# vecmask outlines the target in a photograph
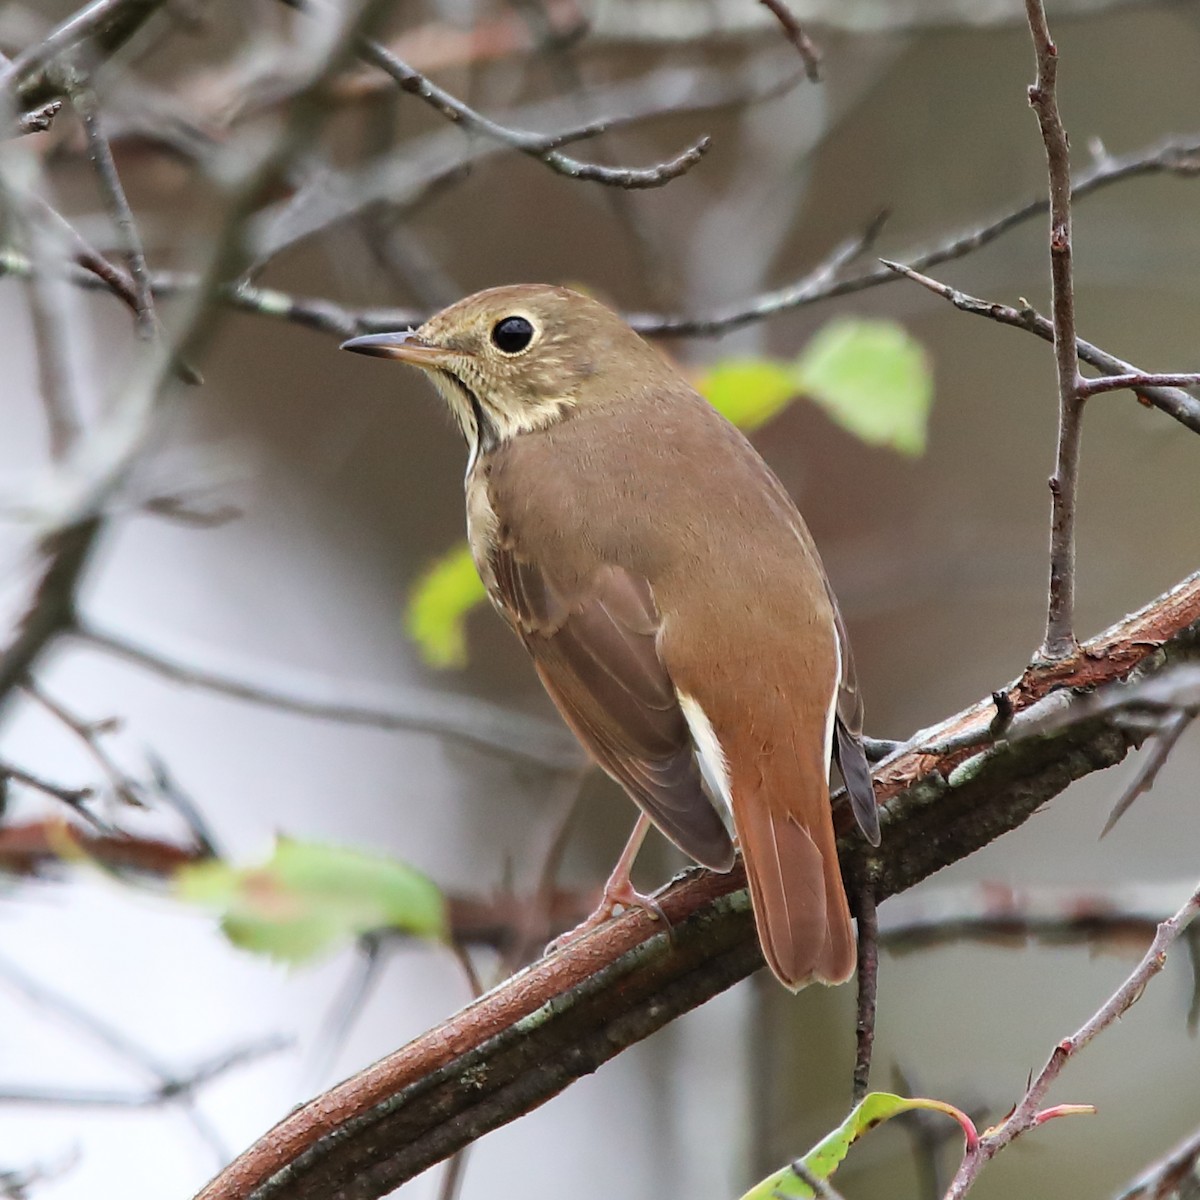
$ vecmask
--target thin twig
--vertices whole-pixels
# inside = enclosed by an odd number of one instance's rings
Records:
[[[645,335],[712,336],[826,299],[853,294],[888,282],[894,275],[887,267],[881,267],[844,277],[815,284],[813,274],[734,305],[699,314],[632,314],[629,319]],[[1120,156],[1108,156],[1077,176],[1071,189],[1072,200],[1079,200],[1117,182],[1149,174],[1175,174],[1191,178],[1200,173],[1200,138],[1194,136],[1166,139],[1144,149]],[[1049,201],[1044,196],[1014,208],[991,221],[947,237],[928,249],[899,256],[919,270],[957,259],[985,247],[1016,226],[1049,210]]]
[[[354,961],[347,977],[321,1023],[313,1043],[304,1072],[304,1094],[313,1094],[325,1085],[337,1058],[379,980],[387,960],[384,952],[388,943],[382,935],[367,934],[358,939]]]
[[[1079,391],[1083,398],[1109,391],[1126,389],[1142,392],[1149,388],[1190,388],[1200,386],[1200,373],[1149,373],[1133,372],[1125,374],[1090,380],[1081,380]]]
[[[1048,210],[1044,197],[1016,208],[986,224],[952,235],[926,250],[895,256],[909,263],[904,270],[890,263],[846,277],[828,269],[832,258],[797,281],[729,307],[693,314],[629,313],[626,319],[645,336],[709,337],[826,300],[864,291],[894,281],[898,270],[915,278],[920,270],[965,256],[987,245],[1020,224]],[[215,300],[238,310],[299,325],[343,339],[360,333],[383,332],[421,324],[430,313],[421,309],[348,307],[324,297],[299,296],[242,282],[212,282]],[[1190,177],[1200,173],[1200,138],[1172,138],[1128,155],[1107,157],[1077,177],[1071,194],[1077,201],[1109,185],[1145,175],[1168,174]],[[1137,393],[1191,427],[1200,429],[1200,402],[1179,390],[1148,388]],[[190,294],[202,285],[200,276],[192,272],[158,271],[151,274],[152,289],[158,298]],[[1135,368],[1085,342],[1079,342],[1080,357],[1110,374],[1134,372]],[[25,276],[31,271],[27,257],[11,247],[0,251],[0,275]],[[1006,322],[1046,337],[1034,322],[1044,320],[1029,310],[1031,320],[1015,319]],[[87,288],[100,286],[97,280],[82,272],[72,275],[74,284]],[[973,312],[988,307],[983,301],[975,301]],[[1053,326],[1044,322],[1051,339]]]
[[[1195,1200],[1200,1173],[1200,1129],[1189,1135],[1185,1140],[1148,1167],[1124,1190],[1117,1196],[1115,1200]]]
[[[229,1052],[189,1073],[171,1078],[151,1088],[134,1090],[87,1087],[0,1086],[0,1104],[86,1109],[91,1108],[153,1108],[175,1101],[183,1101],[204,1086],[228,1072],[279,1051],[289,1044],[286,1039],[276,1037]]]
[[[129,639],[85,624],[73,630],[79,638],[94,646],[123,658],[174,682],[215,692],[256,704],[309,717],[374,728],[425,732],[454,739],[509,758],[532,762],[552,770],[575,771],[583,760],[577,744],[566,731],[538,718],[524,716],[472,697],[414,689],[396,693],[390,706],[327,701],[292,689],[242,679],[178,659],[167,652],[135,643]]]
[[[59,95],[62,89],[62,78],[55,69],[61,57],[85,45],[92,63],[101,63],[116,52],[164,2],[164,0],[93,0],[61,23],[43,40],[28,47],[0,70],[0,96],[7,96],[10,102],[25,106],[39,105]]]
[[[102,743],[102,734],[114,728],[112,720],[88,721],[74,714],[44,690],[36,681],[29,679],[23,685],[23,690],[58,721],[79,741],[107,779],[115,796],[123,802],[143,808],[142,786],[120,767]]]
[[[1076,341],[1072,263],[1071,190],[1068,138],[1059,113],[1056,89],[1058,59],[1041,0],[1026,0],[1026,12],[1035,48],[1038,81],[1027,92],[1039,124],[1046,151],[1050,202],[1050,253],[1059,414],[1055,470],[1049,482],[1052,499],[1047,624],[1040,656],[1049,661],[1070,657],[1079,650],[1074,631],[1075,575],[1075,528],[1083,407]]]
[[[158,331],[158,323],[143,245],[114,160],[109,140],[105,134],[97,97],[89,82],[81,81],[70,88],[70,98],[83,126],[91,158],[118,235],[118,244],[127,263],[135,292],[135,318],[139,334],[145,341],[155,337]]]
[[[1133,778],[1115,804],[1099,836],[1105,837],[1135,801],[1152,788],[1160,772],[1179,740],[1196,716],[1194,712],[1184,710],[1175,713],[1165,719],[1144,755]]]
[[[858,939],[856,1044],[856,1055],[852,1081],[852,1103],[857,1104],[867,1095],[875,1036],[879,963],[879,925],[873,888],[869,882],[858,891],[857,919]]]
[[[113,831],[87,808],[86,803],[94,794],[91,787],[72,788],[56,783],[7,761],[0,760],[0,789],[10,780],[55,799],[65,805],[74,813],[103,835]]]
[[[1162,970],[1167,960],[1167,951],[1179,938],[1200,912],[1200,891],[1199,887],[1177,913],[1160,925],[1151,945],[1139,963],[1122,984],[1082,1027],[1055,1047],[1046,1065],[1028,1087],[1024,1096],[1008,1118],[998,1126],[982,1134],[976,1147],[966,1154],[946,1194],[945,1200],[961,1200],[973,1185],[984,1165],[1020,1135],[1063,1112],[1063,1107],[1041,1110],[1043,1099],[1068,1062],[1102,1032],[1124,1015],[1141,996],[1152,978]]]
[[[515,129],[502,125],[483,115],[435,84],[375,41],[363,38],[361,52],[363,60],[380,68],[404,91],[418,97],[449,121],[464,129],[484,135],[540,161],[556,173],[575,179],[588,180],[626,189],[642,189],[659,187],[683,175],[699,162],[711,145],[711,138],[704,136],[672,158],[646,168],[609,167],[576,159],[555,148],[555,139],[531,131]]]
[[[1028,306],[1018,308],[983,300],[951,287],[902,263],[882,259],[883,264],[891,271],[908,278],[947,300],[959,310],[1027,331],[1047,341],[1053,341],[1053,323]],[[1143,386],[1136,389],[1137,395],[1194,432],[1200,433],[1200,401],[1180,389],[1171,387]],[[1136,376],[1144,379],[1153,378],[1083,339],[1077,339],[1077,350],[1080,359],[1109,376]],[[1085,387],[1099,381],[1084,380]]]
[[[156,1086],[136,1092],[86,1088],[0,1088],[0,1102],[78,1107],[151,1107],[172,1102],[179,1103],[199,1137],[209,1145],[218,1161],[225,1161],[226,1150],[212,1125],[194,1103],[197,1089],[228,1072],[288,1046],[288,1040],[273,1036],[222,1053],[182,1076],[151,1051],[68,996],[39,982],[10,960],[0,957],[0,979],[30,1002],[40,1014],[59,1018],[92,1042],[107,1049],[121,1061],[152,1076]]]
[[[804,65],[807,78],[811,83],[820,82],[820,53],[798,20],[788,7],[784,0],[759,0],[771,12],[779,23],[789,41],[796,49]]]

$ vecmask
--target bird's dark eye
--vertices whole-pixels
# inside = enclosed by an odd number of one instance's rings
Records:
[[[497,322],[492,328],[491,335],[493,344],[505,354],[517,354],[527,348],[531,341],[534,333],[533,324],[523,316],[508,316]]]

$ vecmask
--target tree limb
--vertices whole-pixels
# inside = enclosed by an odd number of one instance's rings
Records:
[[[648,914],[635,911],[603,926],[515,976],[441,1025],[286,1117],[200,1192],[200,1200],[375,1200],[474,1139],[538,1106],[630,1045],[739,980],[762,964],[740,865],[724,877],[696,869],[685,873],[658,897],[672,926],[669,938]],[[1101,714],[1014,740],[989,739],[995,704],[991,696],[924,733],[922,743],[899,752],[876,770],[877,798],[885,803],[883,848],[872,852],[850,831],[853,821],[844,804],[838,812],[844,870],[853,895],[869,874],[882,901],[1013,829],[1075,779],[1121,761],[1139,734]],[[1075,688],[1089,688],[1160,670],[1172,659],[1194,652],[1200,640],[1200,572],[1085,645],[1078,658],[1028,670],[1005,690],[1017,715],[1073,705]],[[981,726],[983,749],[959,748],[939,756],[924,747]]]

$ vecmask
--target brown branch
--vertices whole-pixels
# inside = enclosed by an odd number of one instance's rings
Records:
[[[706,135],[672,158],[647,168],[611,167],[574,158],[556,149],[554,137],[504,126],[485,116],[434,83],[375,40],[362,39],[360,54],[363,60],[382,70],[405,92],[416,96],[453,124],[493,139],[541,162],[556,173],[575,179],[588,180],[625,189],[658,188],[688,172],[709,149],[711,142]]]
[[[764,7],[768,9],[776,19],[790,42],[796,49],[804,65],[806,75],[810,82],[815,83],[820,82],[820,53],[798,20],[788,7],[784,0],[760,0]]]
[[[1059,419],[1055,470],[1049,482],[1052,499],[1047,625],[1040,655],[1048,660],[1070,657],[1079,650],[1074,631],[1075,559],[1075,523],[1083,408],[1076,342],[1072,264],[1071,189],[1068,138],[1059,113],[1056,93],[1058,53],[1050,34],[1041,0],[1026,0],[1026,12],[1035,48],[1038,81],[1027,92],[1040,126],[1047,158],[1050,204],[1050,252],[1055,355],[1058,381]]]
[[[1200,386],[1200,374],[1192,373],[1150,373],[1132,372],[1126,374],[1091,380],[1081,380],[1079,391],[1083,398],[1109,391],[1127,389],[1142,393],[1148,388],[1190,388]]]
[[[441,1025],[285,1118],[202,1191],[203,1200],[316,1200],[336,1192],[349,1200],[379,1197],[479,1136],[529,1111],[625,1048],[743,977],[761,964],[741,868],[724,877],[693,869],[659,895],[672,935],[644,912],[628,913],[533,965]],[[843,803],[837,813],[847,883],[856,892],[870,876],[880,900],[895,894],[1015,827],[1075,779],[1121,760],[1138,736],[1106,716],[1093,716],[1046,733],[943,756],[928,755],[920,745],[883,764],[876,773],[878,799],[886,802],[883,849],[870,852],[850,829],[854,821]],[[1068,690],[1043,700],[1055,688],[1090,687],[1126,678],[1138,668],[1151,673],[1200,642],[1200,573],[1088,643],[1078,661],[1030,671],[1006,688],[1016,713],[1072,702]],[[926,733],[931,742],[992,720],[996,707],[991,696]]]
[[[1058,1043],[1044,1068],[1030,1084],[1024,1096],[1008,1118],[998,1126],[982,1134],[976,1146],[969,1149],[946,1194],[946,1200],[961,1200],[974,1184],[984,1165],[1019,1136],[1058,1114],[1053,1110],[1042,1111],[1043,1099],[1069,1060],[1126,1013],[1141,996],[1149,983],[1165,966],[1168,949],[1174,944],[1200,912],[1200,891],[1199,887],[1178,912],[1159,926],[1156,935],[1141,961],[1124,982],[1078,1031]]]
[[[146,341],[156,336],[159,328],[143,245],[113,157],[111,146],[104,131],[99,103],[90,83],[83,81],[69,87],[70,98],[82,124],[95,171],[117,232],[120,247],[127,264],[134,291],[133,306],[138,333]]]
[[[1054,332],[1051,322],[1028,306],[1018,308],[979,299],[923,274],[904,264],[882,259],[883,264],[891,271],[908,278],[947,300],[959,310],[1027,331],[1047,341],[1053,342]],[[1144,385],[1134,389],[1137,396],[1147,403],[1169,415],[1194,432],[1200,433],[1200,401],[1179,388]],[[1077,338],[1078,357],[1108,376],[1135,376],[1148,380],[1154,376],[1139,371],[1128,363],[1109,354],[1089,342]],[[1084,380],[1082,386],[1087,387],[1098,381]]]
[[[1179,711],[1166,718],[1152,737],[1150,750],[1146,751],[1136,773],[1113,807],[1100,835],[1106,836],[1134,802],[1153,787],[1159,773],[1182,736],[1196,716],[1195,712]]]
[[[852,1103],[858,1103],[868,1094],[875,1035],[879,964],[879,926],[874,891],[869,883],[859,893],[856,913],[858,934],[856,1054],[852,1080]]]
[[[630,322],[642,333],[649,336],[711,336],[831,298],[853,294],[888,282],[895,277],[886,266],[835,279],[817,279],[815,272],[773,291],[765,292],[740,303],[699,314],[630,314]],[[1106,157],[1077,176],[1071,189],[1072,200],[1079,200],[1115,183],[1140,176],[1165,173],[1190,177],[1200,174],[1200,138],[1169,138],[1145,149],[1121,156]],[[1040,198],[1016,207],[984,225],[969,228],[941,241],[927,250],[900,255],[918,271],[959,258],[985,247],[1021,223],[1049,211],[1049,199]]]
[[[103,524],[100,517],[90,517],[51,533],[43,540],[40,551],[45,561],[38,584],[9,644],[0,655],[0,712],[17,685],[24,680],[50,641],[73,626],[75,621],[75,593]]]
[[[105,61],[118,51],[163,4],[163,0],[93,0],[54,29],[46,38],[23,51],[0,71],[0,95],[9,95],[22,109],[39,106],[58,97],[63,90],[63,81],[57,69],[60,59],[86,45],[89,59],[94,65]]]
[[[837,269],[840,250],[797,281],[729,307],[693,314],[627,313],[630,323],[646,336],[711,337],[825,300],[865,291],[894,281],[898,268],[891,263],[847,276]],[[234,309],[296,324],[342,339],[362,333],[382,332],[419,325],[429,315],[425,310],[408,308],[352,308],[323,297],[299,296],[242,282],[212,284],[217,299]],[[1169,174],[1190,177],[1200,172],[1200,138],[1172,138],[1124,156],[1108,156],[1077,177],[1071,192],[1077,201],[1115,183],[1146,175]],[[912,273],[965,256],[991,243],[1020,224],[1047,211],[1048,202],[1043,198],[1018,207],[990,222],[950,236],[928,249],[900,255]],[[1138,392],[1191,427],[1200,427],[1200,402],[1175,389],[1175,401],[1166,399],[1169,388],[1138,388]],[[202,286],[201,276],[190,272],[157,271],[151,274],[152,291],[157,298],[185,295]],[[1080,341],[1080,357],[1110,374],[1136,372],[1134,367]],[[11,248],[0,252],[0,275],[26,276],[31,268],[27,258]],[[1045,337],[1032,310],[1029,319],[1005,321]],[[78,286],[93,288],[101,285],[87,274],[77,273],[71,278]],[[614,118],[590,124],[589,131],[611,126]],[[1044,322],[1051,339],[1053,326]]]
[[[1200,1130],[1189,1136],[1167,1154],[1150,1166],[1126,1189],[1117,1196],[1115,1200],[1195,1200],[1200,1193]]]
[[[511,759],[533,762],[552,770],[577,771],[583,759],[577,743],[565,729],[535,717],[517,714],[483,700],[426,689],[396,689],[389,704],[371,704],[329,700],[298,687],[234,677],[218,670],[184,661],[163,650],[142,645],[121,636],[96,629],[85,621],[71,628],[82,641],[182,685],[199,688],[258,705],[319,719],[374,728],[423,732],[450,738]]]
[[[206,852],[200,847],[183,847],[157,839],[123,834],[99,834],[77,827],[66,828],[59,821],[36,821],[0,827],[0,871],[13,875],[41,876],[50,868],[61,865],[65,840],[83,857],[115,872],[134,872],[156,878],[169,877],[182,866],[206,858]]]
[[[983,942],[992,945],[1022,946],[1031,942],[1046,946],[1085,943],[1096,950],[1115,952],[1136,944],[1140,951],[1152,937],[1158,924],[1171,914],[1186,883],[1158,881],[1139,885],[1122,885],[1100,889],[1053,885],[1012,887],[998,882],[928,888],[892,899],[881,919],[880,943],[891,951],[904,951],[965,941]]]

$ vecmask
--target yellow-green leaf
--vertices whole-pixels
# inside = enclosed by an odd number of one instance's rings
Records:
[[[747,432],[757,429],[781,411],[799,393],[794,370],[788,364],[764,358],[732,358],[720,361],[699,377],[696,387],[713,406],[735,425]]]
[[[186,865],[175,874],[175,893],[186,901],[217,910],[226,936],[237,946],[292,963],[301,963],[374,929],[391,928],[434,940],[446,936],[446,914],[443,896],[432,880],[396,859],[352,849],[279,838],[271,860],[258,867],[238,868],[219,860]]]
[[[943,1112],[959,1122],[970,1144],[978,1137],[971,1119],[951,1105],[939,1101],[920,1098],[906,1098],[886,1093],[871,1093],[862,1100],[840,1126],[824,1138],[800,1160],[811,1176],[823,1181],[828,1180],[840,1165],[854,1142],[871,1129],[898,1114],[915,1109],[928,1109]],[[742,1200],[811,1200],[815,1191],[789,1166],[769,1176],[743,1195]]]
[[[894,322],[845,318],[830,322],[811,340],[795,364],[794,384],[824,409],[832,419],[868,444],[887,446],[905,455],[918,456],[925,450],[928,415],[932,401],[932,378],[925,350]]]
[[[414,587],[408,603],[406,627],[416,642],[424,659],[431,665],[439,667],[462,667],[467,662],[465,616],[486,598],[486,592],[476,570],[468,545],[464,542],[433,563]]]

